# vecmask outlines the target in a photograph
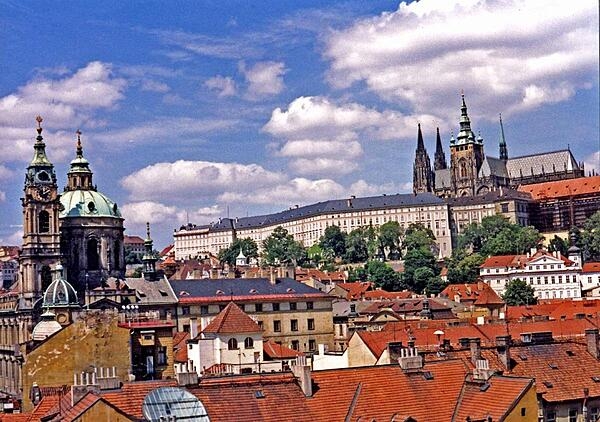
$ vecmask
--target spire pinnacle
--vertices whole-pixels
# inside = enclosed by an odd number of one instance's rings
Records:
[[[417,147],[417,151],[421,151],[425,150],[424,144],[421,127],[420,123],[418,123],[418,134]]]
[[[439,127],[437,127],[436,132],[437,132],[436,139],[436,149],[434,159],[434,170],[446,169],[447,165],[445,155],[443,148],[440,134]]]
[[[81,134],[82,134],[81,130],[77,130],[76,132],[77,136],[77,146],[76,153],[77,157],[83,157],[83,154],[81,140]]]
[[[43,128],[41,126],[43,119],[40,115],[36,116],[36,120],[38,124],[37,131],[38,135],[40,135],[40,137],[43,130]]]
[[[508,160],[508,153],[505,138],[501,113],[499,115],[500,128],[501,130],[501,135],[499,145],[499,158],[502,160]]]

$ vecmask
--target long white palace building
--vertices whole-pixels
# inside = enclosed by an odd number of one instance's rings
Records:
[[[317,243],[327,227],[333,225],[339,226],[342,231],[349,232],[362,226],[379,226],[390,221],[396,221],[405,228],[412,223],[420,223],[432,230],[435,235],[440,257],[448,257],[452,251],[448,204],[430,192],[417,194],[398,194],[359,198],[353,196],[347,199],[325,201],[310,205],[292,208],[278,213],[259,216],[236,218],[223,218],[214,223],[206,225],[187,224],[174,232],[174,243],[175,259],[190,259],[206,253],[218,254],[220,250],[229,247],[236,238],[252,238],[261,249],[264,240],[279,226],[284,228],[307,248]]]

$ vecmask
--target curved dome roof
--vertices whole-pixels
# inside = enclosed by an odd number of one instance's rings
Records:
[[[74,288],[61,276],[58,276],[47,288],[42,298],[42,308],[61,307],[65,307],[78,304],[77,294]]]
[[[60,213],[60,217],[110,217],[121,218],[121,214],[117,204],[101,193],[93,190],[74,190],[61,193],[60,201],[64,208]]]
[[[48,311],[41,315],[41,321],[33,328],[32,333],[32,339],[35,341],[42,341],[53,334],[61,330],[62,326],[56,321],[54,312]]]

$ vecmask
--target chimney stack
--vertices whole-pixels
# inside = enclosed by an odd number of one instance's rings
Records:
[[[306,356],[302,355],[296,357],[295,363],[292,363],[291,368],[294,376],[298,378],[302,391],[306,397],[311,397],[313,393],[312,388],[312,383],[311,370],[310,366],[307,362]]]
[[[496,336],[496,343],[497,353],[499,358],[503,365],[504,369],[510,370],[511,364],[510,349],[511,335],[505,335],[503,336]]]
[[[471,360],[474,365],[477,365],[477,361],[481,359],[481,350],[480,339],[478,338],[471,338],[470,340],[470,344]]]
[[[189,318],[190,330],[190,339],[195,339],[198,335],[198,322],[196,317],[191,317]]]
[[[277,275],[273,269],[274,268],[270,267],[269,272],[269,281],[271,285],[276,285],[277,283]]]
[[[600,359],[600,352],[598,344],[599,336],[599,330],[594,328],[595,329],[586,329],[585,334],[587,345],[588,352],[596,359]]]

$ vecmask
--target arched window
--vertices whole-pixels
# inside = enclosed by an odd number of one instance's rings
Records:
[[[246,337],[244,341],[244,348],[247,349],[252,349],[254,346],[254,342],[252,338],[250,337]]]
[[[120,267],[120,244],[118,240],[114,242],[113,250],[114,256],[114,261],[113,259],[115,269],[119,269]]]
[[[461,161],[460,164],[460,178],[466,178],[467,176],[467,167],[465,162],[463,161]]]
[[[43,210],[39,213],[38,218],[38,224],[39,232],[42,233],[48,233],[50,230],[50,217],[48,212]]]
[[[238,348],[238,343],[236,339],[234,338],[230,338],[228,342],[228,350],[237,350]]]
[[[87,245],[87,269],[91,271],[99,269],[99,262],[98,243],[97,239],[93,238],[88,240]]]

